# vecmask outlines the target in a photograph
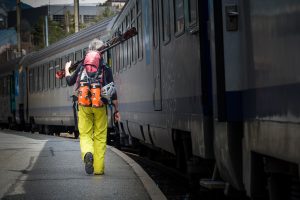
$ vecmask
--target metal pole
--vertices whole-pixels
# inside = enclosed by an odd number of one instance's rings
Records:
[[[48,16],[45,16],[45,43],[46,47],[49,46],[48,35]]]
[[[65,22],[65,24],[66,32],[69,33],[70,32],[69,21],[69,12],[68,12],[66,7],[64,7]]]
[[[17,49],[20,54],[21,52],[21,40],[20,25],[21,27],[20,23],[21,11],[20,4],[20,0],[18,0],[16,1],[17,5],[16,7],[17,21],[17,41],[18,49]]]
[[[75,32],[78,32],[79,30],[79,0],[74,0],[74,12],[75,26]]]

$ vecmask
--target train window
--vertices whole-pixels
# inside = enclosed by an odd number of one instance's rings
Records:
[[[110,51],[105,51],[107,52],[103,52],[101,56],[102,56],[103,60],[107,63],[109,62],[108,59],[108,52]]]
[[[48,77],[49,63],[45,63],[43,66],[44,77],[43,78],[44,81],[43,86],[43,90],[48,90]]]
[[[135,63],[136,61],[136,37],[132,37],[134,38],[131,38],[131,59],[132,63]],[[136,16],[135,10],[136,12],[135,7],[133,7],[131,11],[132,20],[131,21],[131,27],[136,27],[135,20],[135,14]]]
[[[197,15],[197,0],[190,0],[188,1],[189,11],[189,15],[188,13],[189,20],[189,24],[191,25],[196,23]]]
[[[124,67],[124,44],[123,42],[120,46],[120,71],[121,73]],[[123,33],[123,27],[124,23],[122,23],[120,28],[120,32]]]
[[[38,90],[38,74],[39,68],[37,65],[34,69],[34,91],[37,92]]]
[[[109,51],[108,49],[105,53],[104,51],[104,58],[106,63],[111,67],[111,52],[112,52],[110,48]]]
[[[68,56],[68,61],[72,61],[73,64],[74,62],[74,53],[70,53]]]
[[[116,57],[117,61],[116,68],[116,72],[118,72],[119,74],[120,68],[121,56],[120,51],[121,49],[121,45],[117,45],[116,48],[116,53],[117,59]]]
[[[88,47],[87,47],[83,49],[83,58],[85,56],[88,50]]]
[[[29,92],[32,93],[33,91],[33,69],[29,69],[28,75],[29,87]]]
[[[68,56],[65,56],[61,58],[61,70],[63,70],[67,61],[68,61]],[[67,86],[66,79],[65,77],[61,79],[61,85],[62,87],[66,87]]]
[[[113,54],[112,55],[114,60],[113,63],[113,73],[115,74],[117,71],[117,47],[114,47],[113,50]]]
[[[58,58],[56,58],[55,63],[55,73],[57,73],[60,69],[60,59]],[[56,78],[55,79],[55,87],[58,88],[60,87],[60,80]]]
[[[54,88],[54,84],[55,82],[54,77],[55,79],[54,74],[54,69],[55,65],[54,61],[50,61],[49,66],[49,77],[48,75],[49,79],[49,88],[52,89]]]
[[[158,9],[157,0],[152,0],[152,6],[153,22],[153,34],[152,32],[153,36],[153,46],[155,49],[158,45],[158,29],[159,31],[158,26],[158,11],[159,13]]]
[[[113,50],[114,65],[113,67],[114,69],[113,68],[114,71],[114,75],[117,71],[117,47],[114,47]],[[116,34],[117,33],[113,34],[116,35]]]
[[[114,73],[114,48],[113,48],[109,50],[109,61],[110,63],[109,64],[111,68],[112,73]]]
[[[182,0],[174,0],[174,8],[175,24],[175,35],[177,36],[181,34],[182,32],[183,34],[184,28],[184,1]]]
[[[117,52],[118,54],[117,47],[115,47],[114,50],[114,56],[113,54],[114,58],[114,73],[118,72],[117,71],[118,61],[118,56]]]
[[[112,68],[111,67],[112,70],[113,75],[115,73],[116,61],[115,63],[116,56],[115,51],[115,47],[111,49],[111,56],[112,64],[111,62],[112,66],[111,64]]]
[[[43,65],[40,65],[38,68],[38,91],[42,91],[43,89]]]
[[[79,50],[75,52],[75,62],[76,62],[82,59],[82,52],[83,51]]]
[[[131,46],[130,42],[131,44],[131,40],[132,39],[126,41],[126,43],[127,49],[126,47],[127,57],[127,66],[130,66],[131,62],[131,56],[130,52]],[[128,30],[130,28],[131,24],[131,14],[130,12],[128,16],[127,14],[127,21],[126,19],[127,26],[126,24],[127,29],[125,30]]]
[[[138,33],[137,40],[137,44],[136,42],[137,48],[136,46],[137,50],[137,55],[139,60],[142,59],[143,47],[143,40],[142,23],[142,11],[141,6],[142,8],[141,2],[142,4],[141,0],[137,0],[136,2],[137,14],[137,30],[139,34]]]
[[[128,21],[129,20],[128,22],[130,26],[130,24],[131,24],[133,16],[133,9],[131,8],[128,15],[129,17]]]
[[[126,46],[126,42],[123,42],[122,45],[122,61],[123,59],[122,64],[122,69],[124,69],[127,64],[127,57]],[[123,22],[122,29],[122,33],[124,33],[126,29],[126,17],[125,20]]]
[[[112,71],[112,61],[113,63],[112,58],[112,49],[111,49],[107,51],[107,57],[109,68],[110,66]]]
[[[124,56],[124,68],[129,64],[128,61],[128,41],[129,40],[125,41],[123,46]],[[123,32],[125,32],[127,28],[127,24],[128,20],[127,21],[128,17],[127,19],[128,15],[125,19],[124,23],[123,24]]]
[[[138,35],[138,40],[137,44],[138,52],[138,59],[142,59],[143,53],[143,39],[142,24],[142,16],[140,13],[137,18],[137,25],[138,29],[137,29],[139,34]]]
[[[140,11],[141,13],[141,8],[142,8],[141,4],[141,0],[137,0],[136,3],[137,13],[139,14]]]
[[[115,48],[112,48],[111,52],[112,50],[111,58],[112,56],[112,69],[111,67],[113,75],[115,72]]]
[[[169,0],[164,0],[163,2],[162,0],[163,6],[163,15],[162,13],[163,21],[163,27],[162,25],[163,31],[162,29],[163,33],[163,40],[164,44],[168,43],[170,40],[170,4]]]

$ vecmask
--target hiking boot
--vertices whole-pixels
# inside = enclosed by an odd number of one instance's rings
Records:
[[[95,172],[94,175],[104,175],[104,172]]]
[[[93,163],[93,154],[89,152],[87,152],[84,157],[85,169],[85,170],[87,174],[93,174],[94,170]]]

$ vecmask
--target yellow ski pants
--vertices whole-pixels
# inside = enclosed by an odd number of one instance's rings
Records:
[[[104,161],[106,148],[107,128],[107,120],[106,107],[104,106],[99,108],[87,107],[79,106],[78,117],[78,127],[80,135],[80,140],[81,156],[83,160],[86,153],[91,152],[94,158],[94,174],[100,174],[104,173]]]

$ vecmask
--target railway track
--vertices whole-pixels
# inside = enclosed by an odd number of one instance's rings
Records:
[[[158,186],[164,194],[169,200],[200,200],[198,199],[205,200],[230,200],[227,198],[223,195],[223,191],[211,191],[201,187],[197,184],[191,182],[189,176],[169,166],[160,163],[143,156],[140,156],[136,150],[125,148],[127,149],[121,149],[122,151],[134,160],[145,170]]]

